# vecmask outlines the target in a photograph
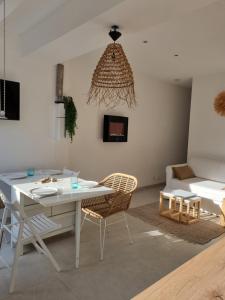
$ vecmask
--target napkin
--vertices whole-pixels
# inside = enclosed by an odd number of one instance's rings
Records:
[[[64,176],[65,175],[78,177],[80,172],[80,171],[75,172],[75,171],[67,169],[64,168],[63,171]]]
[[[40,195],[41,194],[36,194],[34,190],[36,189],[35,187],[35,189],[31,189],[30,192],[31,198],[34,200],[38,200],[38,199],[50,197],[58,195],[63,194],[63,188],[57,188],[57,191],[54,192],[50,194],[46,194]]]

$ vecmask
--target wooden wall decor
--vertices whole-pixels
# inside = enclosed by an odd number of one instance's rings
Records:
[[[223,91],[219,93],[215,99],[214,104],[214,108],[217,113],[222,116],[225,116],[225,91]]]
[[[56,69],[56,98],[55,103],[63,103],[63,87],[64,71],[64,65],[62,64],[57,64]]]

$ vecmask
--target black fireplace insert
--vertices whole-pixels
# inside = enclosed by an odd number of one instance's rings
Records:
[[[104,119],[103,138],[103,142],[127,142],[128,132],[128,117],[116,116],[108,115],[104,115]]]

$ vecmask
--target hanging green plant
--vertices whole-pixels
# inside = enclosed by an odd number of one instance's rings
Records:
[[[65,138],[68,135],[72,143],[73,137],[75,134],[75,130],[77,127],[77,110],[72,97],[67,96],[69,97],[64,96],[63,98],[64,102],[65,114]]]

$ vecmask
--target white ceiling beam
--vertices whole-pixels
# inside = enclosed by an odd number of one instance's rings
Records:
[[[59,7],[49,16],[47,17],[39,23],[28,30],[21,35],[23,54],[25,55],[29,54],[43,46],[61,37],[67,33],[71,31],[92,19],[107,10],[120,3],[125,0],[95,0],[93,5],[92,1],[88,0],[70,0],[70,1]]]
[[[131,45],[130,49],[132,49],[132,44],[139,44],[142,40],[150,38],[152,29],[173,20],[181,18],[186,14],[190,14],[194,11],[198,10],[216,1],[217,0],[189,0],[187,5],[186,0],[126,0],[106,11],[96,17],[91,19],[87,22],[63,35],[53,41],[38,49],[35,53],[37,54],[41,54],[49,58],[53,63],[62,62],[86,54],[104,46],[112,40],[108,36],[109,26],[115,23],[119,25],[121,28],[123,35],[120,41],[125,45],[127,44]]]
[[[12,0],[8,1],[6,0],[6,17],[7,17],[21,5],[24,0]],[[0,0],[0,23],[3,19],[3,0]]]

